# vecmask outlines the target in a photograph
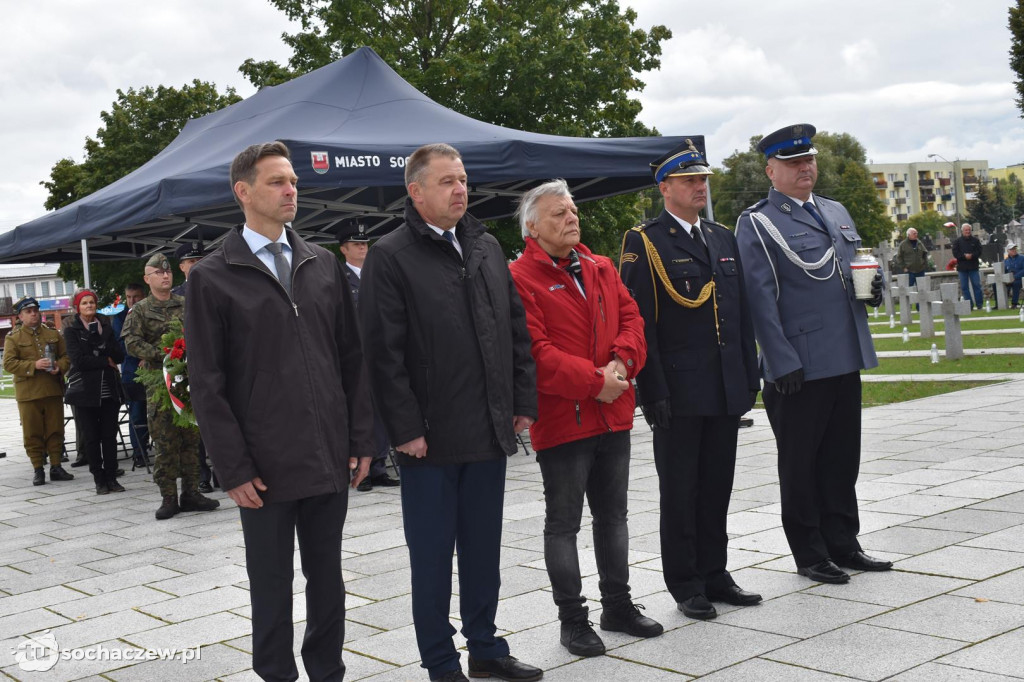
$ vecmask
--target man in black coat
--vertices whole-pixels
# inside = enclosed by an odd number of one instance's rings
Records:
[[[218,250],[198,263],[191,272],[185,325],[191,394],[196,418],[224,489],[240,509],[252,611],[254,672],[265,680],[297,680],[293,648],[292,599],[294,542],[297,535],[305,583],[307,624],[300,653],[309,680],[338,682],[343,679],[345,595],[341,567],[341,543],[348,502],[347,487],[357,485],[368,471],[372,447],[372,410],[356,317],[337,256],[307,242],[285,224],[293,220],[297,209],[297,181],[287,148],[281,141],[249,146],[233,160],[230,172],[233,191],[247,222],[228,233]]]
[[[982,252],[980,240],[972,235],[972,226],[968,223],[964,223],[961,228],[961,235],[952,243],[952,252],[957,262],[956,267],[958,274],[963,298],[971,302],[972,308],[981,308],[983,304],[983,291],[981,283],[979,268],[979,262]],[[973,287],[973,300],[971,293]]]
[[[413,618],[422,664],[432,680],[464,681],[449,619],[453,552],[458,546],[460,605],[471,676],[527,681],[541,679],[542,671],[510,657],[508,643],[496,634],[495,618],[500,586],[499,567],[506,457],[516,452],[516,434],[529,426],[537,416],[536,378],[525,314],[498,241],[466,211],[468,200],[467,176],[458,151],[446,144],[432,144],[416,150],[406,163],[405,178],[408,191],[404,224],[375,243],[362,270],[360,314],[373,392],[401,466],[403,519],[411,566]]]
[[[699,151],[688,141],[650,164],[666,205],[659,217],[625,233],[619,271],[636,299],[645,322],[649,361],[637,378],[642,410],[653,430],[655,459],[661,490],[661,539],[664,579],[680,610],[690,618],[711,619],[718,615],[711,600],[746,606],[761,602],[761,596],[738,588],[726,568],[727,538],[726,521],[734,474],[740,416],[751,408],[760,386],[753,331],[735,237],[729,229],[698,216],[707,203],[707,177],[711,172]]]
[[[338,229],[337,234],[340,250],[345,259],[345,273],[353,303],[358,307],[361,273],[368,251],[370,238],[367,234],[365,223],[353,220],[343,222]],[[401,485],[399,481],[390,477],[387,472],[387,456],[389,448],[386,429],[375,409],[374,414],[374,428],[375,450],[369,474],[356,488],[361,492],[371,491],[375,485],[383,487],[394,487]]]

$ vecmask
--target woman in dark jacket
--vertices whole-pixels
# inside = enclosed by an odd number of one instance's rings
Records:
[[[73,305],[77,313],[69,321],[63,332],[71,365],[64,402],[74,406],[76,429],[81,435],[82,446],[99,495],[125,490],[116,480],[116,441],[119,408],[117,364],[123,360],[123,354],[114,336],[110,321],[106,316],[97,314],[97,299],[95,293],[83,289],[74,296]]]

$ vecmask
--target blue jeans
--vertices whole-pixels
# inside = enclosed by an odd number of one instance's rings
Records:
[[[1012,306],[1017,308],[1018,304],[1021,290],[1022,286],[1022,279],[1015,279],[1010,286],[1010,291],[1012,298]]]
[[[576,543],[580,527],[585,494],[593,517],[593,537],[602,606],[607,607],[630,601],[628,561],[627,491],[629,479],[630,446],[629,431],[602,434],[538,451],[537,456],[543,478],[546,509],[544,532],[544,558],[560,620],[566,622],[585,618],[589,612],[582,594],[582,582]]]
[[[983,304],[983,292],[981,286],[980,275],[977,269],[972,271],[958,271],[961,290],[964,298],[972,303],[972,308],[981,308]],[[973,287],[974,293],[974,299],[972,300],[968,284]]]

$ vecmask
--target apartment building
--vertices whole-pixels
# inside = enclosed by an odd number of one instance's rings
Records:
[[[908,163],[868,164],[868,168],[874,182],[878,198],[885,203],[887,214],[893,222],[900,222],[917,213],[933,210],[950,217],[963,216],[967,213],[967,203],[975,198],[980,183],[988,182],[989,176],[988,162],[984,160],[957,160],[953,162],[938,161]]]

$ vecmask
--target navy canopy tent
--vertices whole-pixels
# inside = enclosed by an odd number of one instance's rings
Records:
[[[648,163],[683,141],[684,137],[578,138],[535,134],[480,122],[440,106],[407,83],[369,48],[361,48],[341,60],[279,86],[264,88],[250,98],[188,123],[176,139],[148,163],[118,181],[74,203],[0,235],[0,262],[74,261],[82,258],[80,240],[87,240],[90,259],[138,258],[185,240],[219,241],[230,227],[242,221],[228,182],[230,160],[246,145],[278,139],[288,144],[299,180],[299,212],[293,226],[312,241],[332,241],[338,221],[358,217],[379,234],[400,224],[405,194],[403,179],[405,159],[421,144],[447,141],[461,151],[470,181],[470,213],[483,220],[510,216],[521,193],[545,179],[564,177],[580,202],[638,190],[653,185]],[[703,152],[703,136],[687,136]]]

